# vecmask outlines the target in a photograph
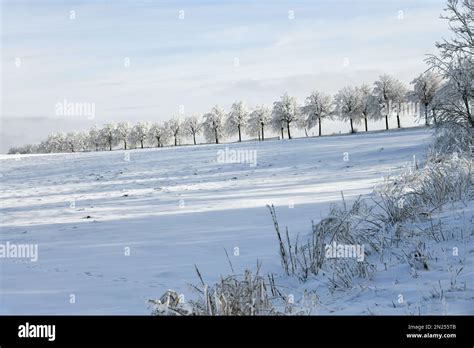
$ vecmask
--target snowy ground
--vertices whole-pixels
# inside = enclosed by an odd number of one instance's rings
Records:
[[[395,172],[415,158],[422,158],[431,134],[430,130],[418,129],[343,136],[232,144],[92,153],[1,157],[1,243],[38,243],[39,261],[0,258],[0,314],[148,314],[147,299],[160,297],[169,288],[184,294],[186,298],[194,296],[187,284],[199,282],[193,267],[197,264],[206,282],[211,283],[230,271],[224,250],[228,251],[236,272],[255,267],[257,259],[263,262],[263,270],[281,273],[277,240],[266,204],[275,203],[280,224],[288,227],[292,234],[309,232],[311,220],[317,220],[328,211],[329,204],[340,200],[340,190],[348,200],[371,192],[375,184],[391,171]],[[439,279],[436,267],[448,267],[445,261],[417,278],[411,277],[408,267],[378,274],[373,280],[344,294],[329,294],[321,290],[321,298],[327,305],[320,313],[351,314],[372,312],[377,314],[416,313],[415,304],[421,305]],[[473,313],[473,248],[471,243],[460,246],[467,264],[458,281],[467,283],[467,288],[453,298],[461,300],[438,306],[432,301],[424,312]],[[233,149],[256,150],[258,165],[217,163],[217,151],[226,147]],[[472,223],[473,205],[463,208],[461,224]],[[401,292],[413,306],[392,306]],[[301,284],[283,278],[288,285],[301,288]],[[70,294],[75,295],[75,303],[70,303]],[[306,284],[317,288],[319,284]]]

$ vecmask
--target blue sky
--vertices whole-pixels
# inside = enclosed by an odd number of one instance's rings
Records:
[[[2,52],[2,102],[1,117],[2,152],[13,142],[38,141],[51,131],[67,131],[74,128],[87,129],[94,123],[102,124],[108,121],[165,120],[177,115],[182,104],[185,115],[205,113],[216,103],[227,109],[234,100],[243,99],[250,107],[263,103],[271,105],[284,91],[297,96],[301,103],[313,89],[333,93],[343,86],[371,83],[382,73],[391,73],[407,83],[426,68],[423,62],[424,54],[434,52],[434,41],[449,35],[446,22],[439,19],[445,1],[344,1],[42,1],[3,1],[1,34]],[[74,102],[96,103],[96,120],[77,117],[62,118],[55,115],[55,104],[65,99]],[[130,58],[130,67],[123,66],[125,58]],[[22,62],[20,67],[14,64],[17,57]],[[70,11],[75,11],[75,19],[70,18]],[[236,57],[240,66],[234,64]]]

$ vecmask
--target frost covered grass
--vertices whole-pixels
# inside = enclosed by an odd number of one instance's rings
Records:
[[[287,275],[294,275],[301,281],[306,281],[310,275],[317,275],[322,272],[333,275],[329,280],[334,289],[346,288],[351,286],[353,277],[370,277],[372,266],[364,260],[358,260],[354,258],[344,258],[336,259],[328,258],[326,247],[332,244],[358,246],[367,244],[371,239],[374,230],[372,224],[376,224],[362,216],[367,212],[363,201],[359,198],[347,209],[345,201],[342,206],[336,205],[331,206],[329,215],[317,224],[312,223],[312,229],[309,238],[302,238],[298,235],[295,241],[291,242],[287,228],[285,236],[281,233],[274,206],[268,206],[273,220],[279,244],[280,257],[283,268]]]
[[[223,277],[217,282],[210,286],[205,283],[197,267],[196,268],[201,284],[193,287],[199,296],[197,300],[192,300],[187,303],[180,302],[175,292],[168,291],[160,301],[152,301],[154,307],[153,314],[158,315],[177,315],[214,315],[218,316],[225,315],[244,315],[248,316],[255,315],[274,315],[277,313],[275,308],[272,303],[277,296],[278,291],[275,286],[270,277],[266,278],[259,275],[259,266],[257,266],[257,270],[254,275],[251,270],[245,270],[244,275],[230,275]],[[173,300],[170,303],[170,295]]]
[[[472,162],[468,157],[456,154],[448,155],[429,156],[424,167],[420,169],[409,168],[403,173],[394,177],[389,177],[380,185],[376,188],[373,200],[378,207],[383,210],[383,218],[386,223],[392,224],[422,217],[429,217],[432,212],[448,202],[461,201],[467,198],[471,184],[472,170]]]

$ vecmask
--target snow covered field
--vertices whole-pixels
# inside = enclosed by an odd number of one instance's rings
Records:
[[[4,155],[1,160],[1,226],[0,243],[38,244],[38,261],[9,258],[0,259],[0,314],[148,314],[147,299],[160,297],[167,289],[174,289],[188,298],[195,296],[187,284],[199,282],[193,266],[198,265],[205,281],[211,283],[230,271],[224,249],[228,252],[236,272],[255,267],[257,259],[263,263],[263,270],[282,274],[273,222],[265,205],[273,203],[276,207],[280,224],[288,227],[292,235],[309,232],[312,220],[317,220],[328,211],[330,203],[341,201],[341,189],[348,200],[371,192],[375,184],[390,172],[394,173],[414,159],[423,159],[432,132],[423,128],[396,131],[340,136],[261,142],[91,153],[23,156],[16,158]],[[319,313],[350,314],[374,313],[381,314],[416,314],[414,307],[396,308],[392,305],[401,291],[413,304],[428,295],[438,280],[436,269],[416,278],[411,278],[409,268],[384,273],[362,287],[337,295],[320,292],[326,306]],[[467,281],[467,288],[455,303],[431,308],[434,313],[473,313],[473,253],[471,243],[460,247],[467,255],[466,266],[459,281]],[[218,163],[218,151],[226,149],[257,151],[257,167],[245,163]],[[472,205],[464,210],[471,215],[457,221],[472,222]],[[299,282],[286,279],[288,286],[301,287]]]

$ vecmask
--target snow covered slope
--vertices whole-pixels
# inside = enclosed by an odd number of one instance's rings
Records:
[[[431,132],[423,128],[396,131],[340,136],[261,142],[91,153],[28,156],[15,158],[4,156],[1,160],[1,224],[0,243],[38,244],[38,261],[9,258],[0,259],[0,314],[148,314],[147,299],[160,297],[170,287],[182,293],[188,298],[193,295],[187,284],[197,282],[193,264],[198,265],[206,282],[213,282],[222,274],[230,273],[224,249],[228,252],[236,271],[255,266],[257,259],[263,262],[264,271],[281,272],[277,243],[272,221],[265,205],[272,202],[277,207],[279,218],[292,234],[308,232],[311,222],[327,212],[330,203],[341,200],[340,190],[349,199],[371,192],[375,184],[391,171],[395,172],[414,159],[423,157]],[[257,167],[245,163],[218,163],[218,151],[227,147],[231,150],[257,150]]]

